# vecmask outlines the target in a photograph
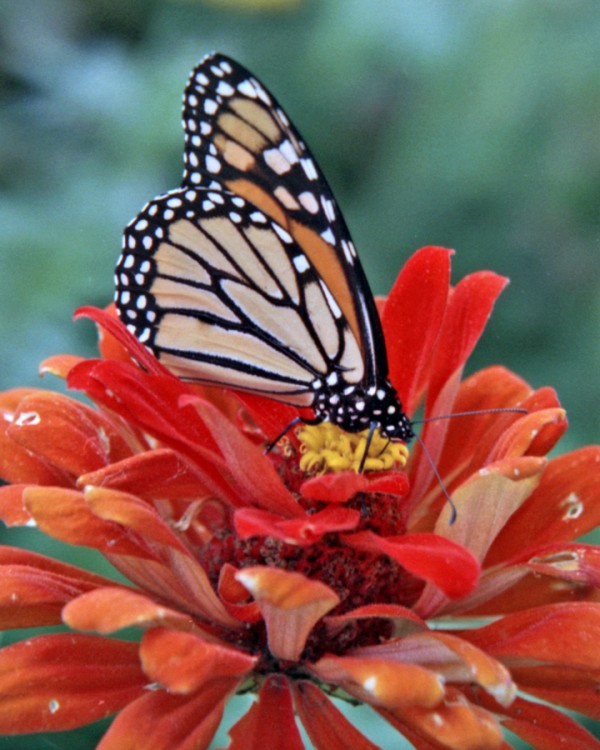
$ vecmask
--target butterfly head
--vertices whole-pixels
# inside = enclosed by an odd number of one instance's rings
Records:
[[[317,417],[327,419],[348,432],[358,432],[375,426],[383,437],[409,442],[414,436],[411,420],[403,413],[396,391],[388,380],[365,387],[359,384],[349,385],[339,389],[324,387],[316,391],[313,408]]]

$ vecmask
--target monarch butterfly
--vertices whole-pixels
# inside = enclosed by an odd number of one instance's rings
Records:
[[[223,55],[211,53],[193,71],[184,93],[185,168],[181,187],[151,200],[125,230],[123,250],[116,268],[116,301],[118,313],[131,332],[169,369],[183,379],[247,390],[315,411],[315,422],[328,420],[349,432],[378,429],[386,437],[408,441],[415,435],[389,379],[385,343],[374,300],[348,230],[328,184],[294,126],[269,91],[241,65]]]

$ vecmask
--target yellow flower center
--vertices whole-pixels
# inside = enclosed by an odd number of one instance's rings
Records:
[[[296,431],[302,455],[300,459],[300,467],[303,472],[313,474],[338,473],[351,470],[358,472],[366,450],[367,454],[364,461],[363,472],[388,470],[395,466],[403,467],[406,463],[409,453],[407,446],[399,442],[393,442],[382,436],[376,429],[367,450],[368,429],[357,433],[348,433],[328,421],[315,425],[304,425]]]

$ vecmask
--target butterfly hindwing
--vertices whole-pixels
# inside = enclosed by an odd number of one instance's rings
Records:
[[[123,253],[117,267],[117,301],[121,316],[137,338],[151,348],[167,367],[184,379],[218,383],[267,393],[284,401],[310,406],[316,382],[323,383],[332,372],[342,372],[349,383],[361,382],[364,375],[362,356],[357,342],[329,290],[294,239],[271,218],[238,195],[204,188],[173,191],[151,202],[126,230]]]

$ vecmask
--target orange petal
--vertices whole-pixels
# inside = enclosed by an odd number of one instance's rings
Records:
[[[504,433],[489,457],[490,462],[509,456],[543,455],[552,448],[564,433],[567,428],[566,411],[560,408],[540,410],[523,416],[512,424]]]
[[[415,735],[415,739],[431,743],[431,747],[453,750],[494,750],[494,748],[509,747],[504,745],[501,728],[492,714],[470,703],[457,691],[448,691],[452,694],[441,704],[430,710],[415,706],[410,708],[397,708],[392,711],[379,709],[379,713],[402,733],[407,728]]]
[[[447,633],[429,631],[413,633],[405,637],[388,641],[378,645],[356,649],[352,654],[374,658],[384,659],[391,662],[404,664],[409,663],[434,671],[446,682],[459,682],[478,685],[491,695],[502,705],[509,705],[514,699],[516,688],[507,669],[497,660],[478,648],[473,647],[471,643],[463,639]]]
[[[180,539],[152,506],[133,495],[115,490],[95,487],[87,487],[84,492],[84,498],[95,515],[106,521],[114,522],[136,533],[146,541],[173,548],[182,553],[189,553]]]
[[[457,519],[450,525],[451,508],[445,506],[434,528],[437,533],[467,548],[479,561],[483,560],[490,546],[508,519],[533,491],[539,482],[547,460],[540,458],[525,457],[505,459],[479,472],[466,482],[453,493],[453,499],[457,512]],[[439,612],[446,602],[440,590],[428,583],[415,609],[421,616],[426,617]]]
[[[24,506],[24,491],[30,485],[24,484],[13,484],[0,487],[0,519],[7,527],[13,527],[26,526],[32,522],[32,518],[30,514]]]
[[[51,374],[61,378],[65,380],[72,368],[81,362],[84,358],[79,356],[66,354],[56,355],[47,358],[41,362],[38,368],[38,372],[42,375]]]
[[[201,482],[201,476],[182,455],[169,448],[161,448],[153,450],[148,450],[111,464],[96,471],[85,474],[80,477],[77,484],[81,487],[92,485],[129,492],[145,499],[170,499],[200,497],[206,493]]]
[[[35,520],[39,528],[45,533],[67,543],[92,547],[106,553],[133,555],[142,554],[142,548],[131,539],[118,524],[100,519],[93,513],[80,492],[73,490],[50,487],[29,487],[24,492],[25,506]]]
[[[63,610],[63,621],[74,629],[109,634],[129,626],[166,625],[188,631],[194,626],[192,618],[188,615],[158,604],[148,597],[122,587],[113,586],[94,590],[73,599]]]
[[[311,673],[324,682],[334,684],[360,700],[372,705],[389,708],[410,705],[432,708],[440,703],[444,696],[444,683],[442,678],[435,672],[415,664],[400,663],[384,658],[342,656],[325,656],[309,668]]]
[[[301,574],[280,569],[257,566],[252,566],[239,571],[236,575],[237,580],[253,595],[259,606],[266,624],[270,652],[278,658],[293,661],[298,660],[311,630],[318,620],[339,603],[339,597],[326,585],[318,581],[310,580]]]
[[[205,640],[192,633],[187,633],[162,627],[157,627],[150,630],[144,635],[140,649],[142,667],[151,679],[166,687],[171,693],[186,694],[202,689],[204,685],[214,680],[228,680],[233,684],[244,678],[255,666],[257,659],[239,650]]]

